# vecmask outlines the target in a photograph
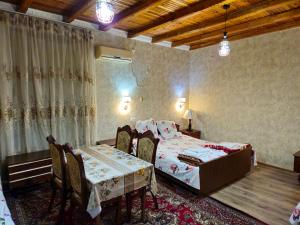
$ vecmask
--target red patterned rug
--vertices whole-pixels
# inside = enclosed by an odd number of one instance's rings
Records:
[[[134,205],[132,213],[132,221],[127,225],[131,224],[164,225],[176,224],[181,225],[266,225],[266,224],[248,215],[223,204],[209,197],[203,198],[202,199],[186,190],[172,187],[160,181],[158,185],[159,191],[158,199],[159,205],[159,210],[155,210],[151,195],[147,195],[146,202],[146,223],[140,222],[140,198],[134,199]],[[58,213],[58,209],[54,208],[50,214],[46,213],[51,193],[50,185],[42,185],[15,195],[10,193],[6,193],[7,202],[16,225],[48,225],[55,224],[55,220]],[[102,224],[108,225],[113,223],[113,215],[107,215],[103,220]],[[79,214],[75,212],[73,217],[73,221],[72,225],[79,225]],[[123,214],[125,218],[126,213],[124,206]]]

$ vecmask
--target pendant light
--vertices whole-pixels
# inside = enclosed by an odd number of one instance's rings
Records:
[[[227,16],[227,11],[230,7],[230,5],[229,4],[225,4],[223,7],[226,11],[225,22],[225,26],[224,35],[222,40],[219,45],[219,55],[223,57],[228,56],[230,53],[230,44],[227,38],[227,29],[226,31],[227,27],[226,25],[228,14]]]
[[[108,24],[112,22],[114,17],[114,10],[112,4],[108,1],[110,0],[96,0],[96,14],[99,22],[104,24]]]

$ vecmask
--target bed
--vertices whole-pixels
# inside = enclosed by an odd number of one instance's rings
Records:
[[[229,145],[226,142],[214,143],[184,135],[179,132],[174,138],[166,139],[159,136],[160,140],[157,150],[155,165],[156,173],[184,186],[188,188],[192,191],[198,194],[209,194],[243,177],[251,171],[252,159],[253,152],[251,145],[245,144],[231,143],[234,145],[238,145],[240,150],[228,153],[208,147],[206,146],[216,146]],[[204,160],[200,163],[197,164],[184,161],[178,159],[178,155],[185,151],[185,150],[202,148],[204,145],[206,150]],[[177,124],[177,128],[179,131],[179,127]],[[133,145],[135,147],[135,139]]]
[[[10,212],[7,206],[5,198],[3,192],[1,181],[1,176],[0,178],[0,224],[10,225],[14,225],[14,223],[11,216]]]

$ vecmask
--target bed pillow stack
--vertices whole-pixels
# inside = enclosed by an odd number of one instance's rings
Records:
[[[154,135],[155,139],[156,138],[160,137],[158,135],[158,128],[155,121],[151,118],[150,119],[142,121],[140,120],[136,122],[136,126],[135,126],[137,131],[139,132],[137,133],[143,133],[149,130],[151,130]]]
[[[174,121],[160,120],[162,121],[157,121],[157,126],[161,136],[165,139],[168,139],[176,137],[177,131],[176,125]]]

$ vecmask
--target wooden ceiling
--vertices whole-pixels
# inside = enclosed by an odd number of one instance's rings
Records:
[[[99,24],[99,30],[106,31],[112,28],[120,29],[128,32],[128,39],[141,35],[152,37],[152,42],[171,41],[173,47],[184,45],[189,45],[191,50],[204,47],[218,43],[222,39],[224,27],[225,10],[221,7],[225,4],[230,4],[227,23],[229,40],[236,40],[270,32],[296,27],[300,25],[300,0],[191,0],[111,0],[116,13],[113,23],[108,25]],[[30,8],[32,8],[63,15],[65,22],[69,23],[76,19],[97,23],[95,12],[95,6],[96,0],[8,0],[4,0],[17,5],[17,11],[24,13]]]

